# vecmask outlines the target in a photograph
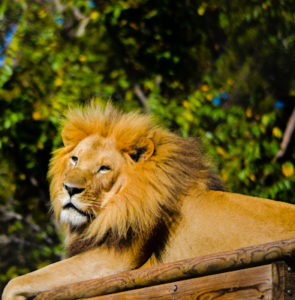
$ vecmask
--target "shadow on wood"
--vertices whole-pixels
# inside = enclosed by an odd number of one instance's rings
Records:
[[[295,259],[295,239],[289,239],[270,243],[199,257],[188,259],[151,268],[145,268],[117,274],[97,279],[89,280],[72,284],[41,293],[34,299],[79,299],[95,297],[92,299],[149,299],[153,298],[162,299],[262,299],[295,299],[295,274],[291,268]]]

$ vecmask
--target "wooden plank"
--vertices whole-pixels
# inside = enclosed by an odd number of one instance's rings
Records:
[[[117,274],[101,278],[75,283],[38,294],[36,299],[46,299],[50,300],[59,299],[72,299],[92,297],[107,294],[154,285],[207,275],[240,269],[269,263],[280,260],[295,259],[295,239],[288,239],[260,245],[248,247],[232,251],[228,251],[211,255],[204,256],[161,265],[151,268],[145,268]]]
[[[284,300],[285,293],[285,262],[277,262],[279,263],[272,264],[272,282],[273,292],[272,299],[279,300]]]
[[[114,294],[106,295],[85,299],[86,300],[127,300],[136,299],[140,300],[155,299],[218,299],[222,300],[243,299],[251,300],[264,299],[273,299],[272,282],[273,265],[268,265],[213,275],[206,276],[199,278],[191,279],[155,286],[128,291]]]
[[[294,263],[292,267],[290,266],[284,265],[284,286],[284,293],[285,297],[284,300],[295,300],[295,266]]]
[[[273,282],[272,281],[273,291],[273,298],[271,299],[280,300],[295,300],[295,271],[294,267],[289,266],[284,262],[277,262],[279,263],[272,264]]]

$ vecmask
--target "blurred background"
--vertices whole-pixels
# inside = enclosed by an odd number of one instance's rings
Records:
[[[181,1],[163,0],[86,1],[72,0],[1,0],[0,7],[0,291],[9,279],[59,260],[64,252],[49,207],[48,183],[46,177],[51,152],[60,145],[59,124],[68,107],[90,102],[103,103],[111,99],[116,105],[126,111],[135,109],[153,114],[161,125],[185,137],[196,136],[201,138],[221,177],[230,191],[295,203],[295,172],[294,168],[295,150],[294,136],[295,112],[295,8],[293,0],[214,0],[210,1],[188,0]]]

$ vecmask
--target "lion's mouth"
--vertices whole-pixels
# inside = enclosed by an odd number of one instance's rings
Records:
[[[95,217],[90,213],[86,211],[83,211],[76,207],[73,203],[70,202],[65,205],[63,207],[64,210],[71,209],[73,209],[80,214],[91,219]]]

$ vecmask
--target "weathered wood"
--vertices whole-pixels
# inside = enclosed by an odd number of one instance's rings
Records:
[[[285,292],[285,265],[287,265],[283,262],[279,262],[272,265],[272,278],[273,294],[271,299],[280,300],[284,300]]]
[[[295,271],[294,266],[287,265],[285,262],[280,262],[278,263],[272,264],[273,280],[273,298],[271,299],[280,300],[295,300]]]
[[[87,300],[127,300],[139,299],[141,300],[156,299],[225,299],[229,300],[236,299],[245,299],[249,300],[266,299],[272,299],[273,290],[272,292],[273,269],[271,265],[262,266],[240,270],[197,278],[144,288],[113,294],[100,296],[92,298],[88,298]]]
[[[256,266],[269,263],[280,260],[289,260],[295,258],[295,239],[288,239],[255,246],[248,247],[232,251],[228,251],[216,254],[193,258],[166,264],[151,268],[145,268],[117,274],[105,277],[76,283],[54,289],[37,295],[36,299],[69,299],[86,298],[118,292],[126,290],[133,289],[166,283],[196,277],[202,276]]]
[[[284,290],[285,296],[284,300],[295,300],[295,271],[294,264],[292,268],[289,266],[284,265],[284,278],[285,292]]]

